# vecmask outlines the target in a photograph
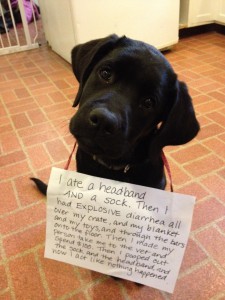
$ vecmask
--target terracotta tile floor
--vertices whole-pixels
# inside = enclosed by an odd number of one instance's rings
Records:
[[[167,147],[166,152],[171,165],[176,192],[195,194],[197,199],[190,238],[174,294],[170,295],[148,287],[138,287],[133,283],[125,281],[115,281],[108,277],[100,274],[43,258],[45,234],[45,215],[46,211],[45,200],[37,191],[29,180],[29,176],[37,176],[47,181],[52,166],[64,166],[71,149],[73,142],[68,130],[68,121],[74,110],[71,106],[78,84],[73,76],[69,65],[45,46],[33,51],[9,55],[0,57],[0,194],[0,299],[34,300],[39,299],[114,300],[124,299],[129,300],[171,299],[176,300],[214,300],[225,299],[225,36],[213,32],[182,39],[172,52],[165,53],[181,79],[188,83],[201,126],[201,133],[190,143],[181,147]]]

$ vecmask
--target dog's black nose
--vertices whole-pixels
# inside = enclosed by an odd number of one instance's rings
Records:
[[[90,113],[89,118],[89,122],[91,126],[97,130],[102,134],[104,134],[111,135],[115,133],[118,128],[118,122],[117,118],[112,112],[105,108],[94,108]]]

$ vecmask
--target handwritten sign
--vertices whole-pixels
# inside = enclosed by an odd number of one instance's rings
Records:
[[[173,292],[186,246],[190,230],[195,198],[191,196],[178,194],[126,183],[94,177],[75,172],[53,168],[51,174],[48,187],[46,240],[45,257],[53,259],[143,284],[172,293]]]

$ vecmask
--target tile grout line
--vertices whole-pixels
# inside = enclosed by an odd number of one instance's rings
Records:
[[[37,266],[38,270],[41,280],[41,282],[48,300],[51,300],[52,298],[51,292],[46,278],[46,274],[45,273],[42,265],[40,261],[38,253],[37,254],[38,248],[34,253],[35,262]]]
[[[21,139],[16,128],[15,127],[13,121],[12,123],[11,115],[8,110],[6,106],[5,105],[5,109],[7,109],[7,114],[9,117],[11,124],[13,127],[20,142],[21,147],[25,154],[26,155],[28,164],[33,174],[36,174],[35,170],[30,162],[28,154],[26,150],[26,147],[23,142],[22,146],[21,144],[22,140]],[[52,125],[51,120],[49,120],[49,118],[47,114],[39,104],[36,99],[32,94],[32,90],[31,92],[28,86],[27,90],[29,91],[30,95],[41,110],[44,115],[46,116],[48,123],[50,123],[50,124],[52,128],[55,132],[57,136],[55,137],[58,138],[59,138],[69,151],[70,150],[71,150],[61,137],[60,138],[58,134],[55,130]],[[43,71],[39,66],[35,64],[35,66],[39,69],[40,73],[45,75]],[[53,164],[54,162],[50,155],[48,151],[47,151],[47,155],[49,156],[52,163]],[[47,76],[49,81],[54,84],[57,89],[59,89],[49,77]],[[26,115],[29,121],[31,121],[31,124],[33,124],[32,120],[30,119],[28,114],[26,112]],[[17,71],[15,71],[19,78],[20,77]],[[62,67],[66,70],[68,69],[64,66]],[[21,79],[24,84],[25,87],[26,85],[22,79]],[[70,103],[68,99],[66,98],[68,103]],[[45,146],[45,150],[48,150],[46,148]]]
[[[48,115],[39,104],[36,99],[34,99],[46,117],[48,121],[52,125],[51,121],[48,116]],[[63,136],[59,136],[59,138],[61,141],[65,146],[70,153],[71,149],[68,145],[67,145],[62,137]],[[54,84],[57,89],[61,92],[61,89],[58,88],[54,81],[50,78],[48,77],[50,76],[46,75],[49,81],[53,84]],[[67,101],[70,105],[70,106],[72,105],[70,100],[66,96]],[[64,69],[67,70],[69,69],[69,63],[68,66],[64,66],[63,64]],[[37,66],[40,70],[42,73],[43,71],[39,68],[41,67]],[[70,71],[72,74],[72,70],[70,67]],[[71,68],[71,65],[70,66]]]
[[[19,207],[16,209],[14,209],[14,210],[0,215],[0,220],[6,217],[11,216],[18,213],[19,212],[21,212],[27,209],[37,206],[42,203],[46,201],[44,200],[39,200],[39,201],[31,203],[26,206]]]
[[[7,260],[5,250],[4,250],[2,237],[0,235],[0,246],[2,259],[3,265],[4,266],[7,278],[7,281],[8,287],[11,297],[12,300],[16,300],[14,287],[13,285],[13,281],[9,266],[9,261]]]
[[[25,227],[22,227],[22,228],[6,234],[2,237],[4,238],[7,238],[17,234],[20,234],[26,232],[26,231],[36,227],[38,226],[46,223],[46,219],[42,220],[41,220],[35,223],[33,223]]]
[[[26,157],[26,161],[28,165],[30,170],[35,174],[35,170],[33,168],[29,159],[28,153],[27,152],[18,133],[18,131],[13,122],[11,116],[7,107],[5,103],[3,102],[4,109],[5,109],[9,118],[12,128],[13,128],[18,140],[22,150],[23,150],[24,153]]]
[[[200,262],[197,263],[193,265],[186,270],[179,274],[178,279],[178,280],[182,279],[198,270],[199,270],[203,267],[211,263],[211,257],[210,259],[207,255],[207,258],[206,258]]]
[[[225,166],[221,166],[220,168],[214,170],[210,173],[207,173],[203,175],[197,177],[193,175],[184,169],[182,165],[177,162],[173,157],[170,157],[171,160],[173,160],[173,163],[176,164],[177,167],[182,170],[182,172],[188,175],[189,178],[190,176],[190,180],[187,181],[183,184],[177,185],[179,189],[188,184],[194,181],[200,184],[200,181],[206,178],[210,175],[216,175],[220,177],[217,173],[225,168],[223,167]],[[186,164],[184,165],[188,165],[196,161],[199,161],[202,157],[195,160],[194,160],[189,163],[189,162]],[[205,189],[208,187],[204,186],[204,190]],[[207,155],[211,155],[214,153],[211,153]],[[209,190],[210,194],[211,193],[213,192]],[[221,157],[220,159],[222,160]],[[175,187],[176,189],[176,184]],[[214,196],[216,197],[215,194]]]
[[[206,224],[201,226],[201,227],[198,228],[191,231],[190,236],[190,238],[193,238],[198,234],[202,232],[215,226],[217,222],[223,221],[225,219],[223,215],[222,217],[218,218],[216,221],[214,220],[209,223]]]
[[[192,236],[192,238],[195,242],[206,255],[210,263],[212,263],[215,268],[223,275],[225,276],[225,272],[224,268],[220,266],[220,265],[211,255],[205,248],[198,240],[195,236]],[[213,227],[215,226],[210,226]]]

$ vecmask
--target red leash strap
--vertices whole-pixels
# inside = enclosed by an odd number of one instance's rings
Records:
[[[75,141],[72,151],[66,164],[64,168],[66,170],[68,170],[72,157],[75,151],[76,145],[77,145],[76,141]]]
[[[166,171],[167,171],[170,183],[170,189],[172,193],[174,191],[173,188],[172,176],[170,167],[167,159],[163,151],[163,149],[161,155]]]

